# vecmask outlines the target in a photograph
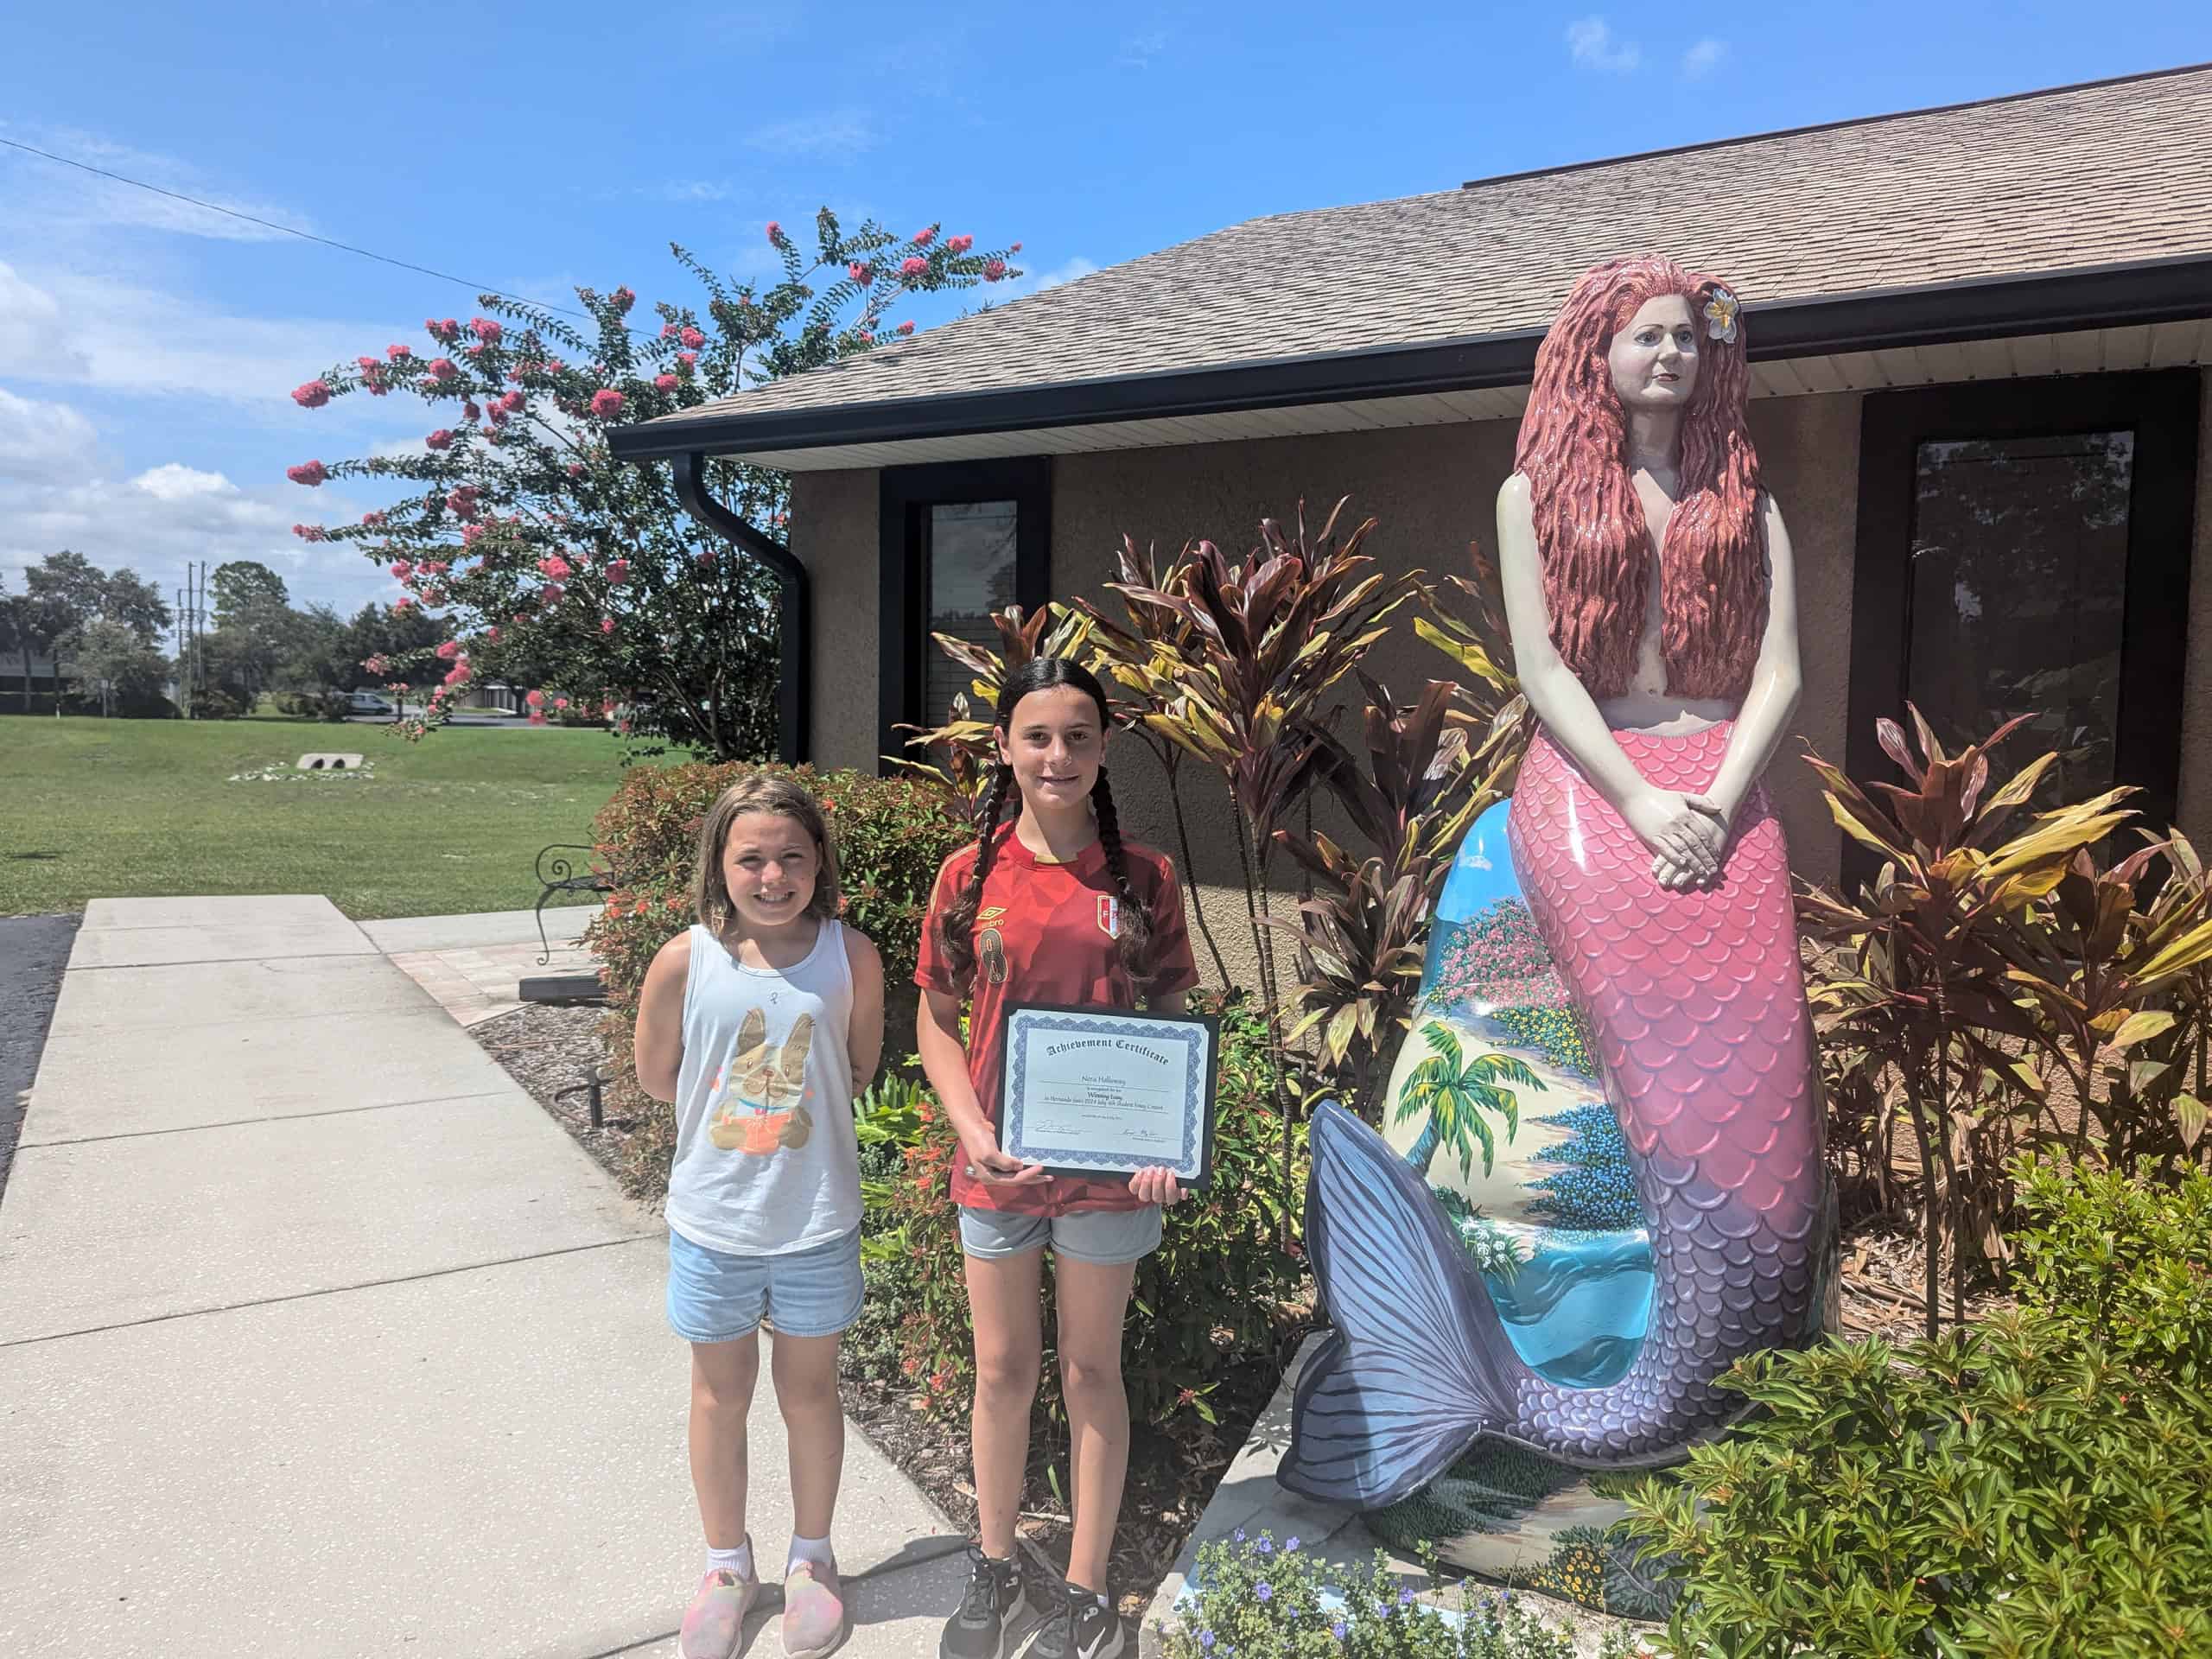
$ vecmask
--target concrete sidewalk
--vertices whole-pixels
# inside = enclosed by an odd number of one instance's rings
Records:
[[[673,1632],[702,1550],[684,1460],[687,1353],[662,1321],[664,1235],[361,929],[318,896],[95,901],[87,910],[55,1011],[0,1217],[0,1652],[13,1659],[99,1651],[192,1659],[422,1655],[427,1659],[585,1659],[674,1655]],[[853,1592],[855,1656],[930,1655],[962,1581],[961,1544],[917,1490],[852,1433],[837,1538]],[[755,1541],[773,1563],[790,1529],[782,1430],[765,1378],[751,1424]],[[747,1651],[779,1655],[770,1592]]]

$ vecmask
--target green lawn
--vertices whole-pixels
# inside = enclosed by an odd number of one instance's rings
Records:
[[[271,719],[199,722],[10,716],[0,718],[0,915],[76,910],[98,896],[321,893],[356,919],[526,908],[538,895],[531,861],[547,842],[589,841],[592,818],[620,779],[620,748],[604,731],[553,728],[446,728],[410,747],[380,727]],[[303,751],[359,751],[369,766],[362,776],[234,782],[232,779],[273,767],[284,779]]]

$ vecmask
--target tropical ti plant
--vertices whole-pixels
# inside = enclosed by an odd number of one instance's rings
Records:
[[[1461,839],[1476,817],[1503,795],[1520,754],[1493,722],[1480,747],[1470,751],[1466,727],[1452,721],[1465,708],[1461,687],[1431,681],[1420,702],[1402,712],[1387,687],[1357,672],[1369,702],[1363,716],[1364,763],[1328,734],[1319,773],[1354,826],[1379,852],[1362,859],[1349,854],[1325,834],[1278,829],[1274,838],[1313,879],[1314,891],[1299,906],[1294,921],[1272,920],[1272,925],[1295,937],[1304,1014],[1287,1040],[1317,1036],[1320,1062],[1360,1114],[1377,1122],[1374,1099],[1389,1077],[1417,998],[1433,912]]]
[[[938,785],[971,810],[978,803],[996,758],[993,740],[997,703],[1006,676],[1039,656],[1076,658],[1083,650],[1090,628],[1087,620],[1055,601],[1030,615],[1018,604],[988,613],[1002,647],[999,652],[944,632],[931,634],[938,646],[975,676],[968,692],[955,696],[948,723],[931,729],[902,725],[894,729],[912,734],[907,746],[936,754],[934,761],[889,756],[895,766]]]
[[[2000,1107],[2013,1084],[2040,1096],[2042,1081],[2023,1055],[2042,1032],[2017,976],[2021,926],[2063,881],[2075,859],[2126,821],[2123,788],[2038,816],[2010,841],[1999,836],[2056,760],[2041,755],[1991,791],[1991,752],[2025,721],[2012,719],[1984,740],[1948,755],[1916,709],[1910,709],[1920,752],[1894,721],[1877,722],[1881,746],[1908,781],[1862,788],[1815,753],[1808,756],[1838,825],[1884,861],[1855,903],[1815,886],[1800,889],[1798,918],[1815,936],[1840,948],[1810,988],[1818,1028],[1847,1049],[1870,1109],[1885,1116],[1899,1108],[1917,1150],[1926,1272],[1923,1302],[1929,1337],[1939,1323],[1938,1260],[1951,1255],[1953,1317],[1964,1318],[1964,1252],[1971,1224],[2001,1210],[2005,1165],[2018,1148],[2019,1125]]]
[[[1192,843],[1180,791],[1182,766],[1190,751],[1141,719],[1143,711],[1157,709],[1179,715],[1179,701],[1184,695],[1174,683],[1173,668],[1197,645],[1197,626],[1186,613],[1168,607],[1140,603],[1128,597],[1130,592],[1176,593],[1186,587],[1195,555],[1189,544],[1163,567],[1151,545],[1141,553],[1127,534],[1116,553],[1122,618],[1118,622],[1086,600],[1076,598],[1072,607],[1091,622],[1092,669],[1109,683],[1133,695],[1137,702],[1126,716],[1127,729],[1151,752],[1164,772],[1185,873],[1194,870]],[[1186,886],[1192,914],[1224,988],[1230,983],[1228,969],[1205,912],[1197,882]]]
[[[1400,1096],[1394,1120],[1400,1122],[1422,1110],[1427,1114],[1427,1123],[1405,1155],[1405,1161],[1425,1178],[1440,1149],[1457,1155],[1463,1177],[1471,1172],[1475,1145],[1479,1143],[1485,1177],[1493,1170],[1497,1147],[1485,1113],[1502,1117],[1509,1142],[1517,1133],[1520,1109],[1515,1087],[1544,1090],[1546,1085],[1522,1060],[1503,1052],[1465,1057],[1456,1035],[1442,1022],[1430,1021],[1421,1030],[1433,1052],[1413,1070]]]

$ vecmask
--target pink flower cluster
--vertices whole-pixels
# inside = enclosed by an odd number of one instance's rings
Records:
[[[688,350],[677,353],[677,358],[684,371],[688,371],[696,365],[698,358],[698,352]]]
[[[495,401],[495,406],[510,416],[522,412],[526,406],[526,395],[518,390],[507,392]]]
[[[609,297],[610,303],[619,315],[625,315],[634,305],[636,296],[626,285],[620,286]]]
[[[664,372],[655,376],[654,384],[657,389],[664,392],[671,392],[677,390],[680,383],[677,376],[672,373]]]
[[[995,283],[1002,279],[1007,274],[1008,268],[1003,261],[995,258],[986,262],[982,271],[986,281]]]
[[[320,543],[330,539],[327,530],[320,524],[296,524],[292,528],[293,533],[304,541],[311,543]]]
[[[427,447],[435,451],[442,451],[448,449],[454,441],[454,435],[450,429],[440,429],[427,435],[425,441]]]
[[[682,330],[679,339],[683,346],[695,352],[703,347],[707,337],[696,327],[686,327]]]
[[[919,257],[910,257],[902,261],[900,268],[902,276],[911,278],[925,274],[929,268],[927,260]]]
[[[436,646],[435,655],[442,660],[450,662],[459,656],[461,647],[457,640],[448,640]]]
[[[360,522],[365,527],[378,527],[387,523],[387,514],[382,511],[372,510],[364,514]]]
[[[327,404],[331,397],[331,389],[323,380],[316,379],[303,384],[294,389],[290,395],[295,402],[304,408],[315,409]]]
[[[896,331],[900,336],[911,336],[914,332],[915,325],[912,320],[901,321],[897,327]]]
[[[557,554],[538,559],[536,568],[550,581],[562,581],[572,574],[573,568],[567,559]]]
[[[974,237],[969,234],[958,234],[949,238],[946,244],[947,251],[955,255],[965,254],[973,247]]]
[[[395,562],[391,568],[391,573],[394,579],[404,583],[411,580],[416,568],[411,562],[404,559]]]
[[[460,372],[457,365],[448,358],[440,357],[432,360],[428,368],[433,380],[442,383],[457,378]]]
[[[607,579],[610,585],[622,585],[629,581],[632,568],[626,560],[617,558],[608,563],[606,571]]]
[[[772,245],[779,245],[784,236],[779,221],[770,220],[766,226],[766,238]]]
[[[621,393],[612,389],[603,388],[594,392],[590,401],[590,411],[594,416],[604,419],[611,418],[619,414],[623,407],[624,400]]]
[[[874,272],[872,265],[861,262],[855,262],[849,264],[849,276],[850,279],[864,287],[868,286],[874,280]],[[909,264],[920,262],[909,261]]]
[[[915,234],[912,239],[917,246],[926,246],[936,238],[937,227],[933,226],[925,228]]]
[[[474,519],[478,514],[481,488],[474,485],[462,485],[451,493],[447,498],[446,505],[452,512],[465,522]]]
[[[307,462],[289,467],[286,470],[286,477],[296,483],[313,487],[321,486],[330,475],[327,468],[318,460],[311,460]]]
[[[405,344],[393,343],[387,346],[387,358],[395,362],[412,357],[411,351]]]
[[[502,325],[495,320],[480,316],[472,320],[469,327],[479,340],[486,344],[497,344],[502,337]]]
[[[435,339],[445,344],[454,344],[461,336],[461,326],[455,319],[448,318],[443,320],[426,319],[424,325],[426,331]]]

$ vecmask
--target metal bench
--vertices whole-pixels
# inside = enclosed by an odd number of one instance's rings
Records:
[[[613,891],[617,884],[613,873],[592,863],[591,855],[598,850],[589,844],[555,843],[542,849],[533,867],[542,888],[533,909],[543,947],[538,965],[550,964],[551,949],[543,918],[544,906],[556,894],[578,892],[605,893]],[[531,1002],[590,1002],[604,1001],[604,988],[596,974],[547,976],[523,979],[518,990],[520,1000]]]

